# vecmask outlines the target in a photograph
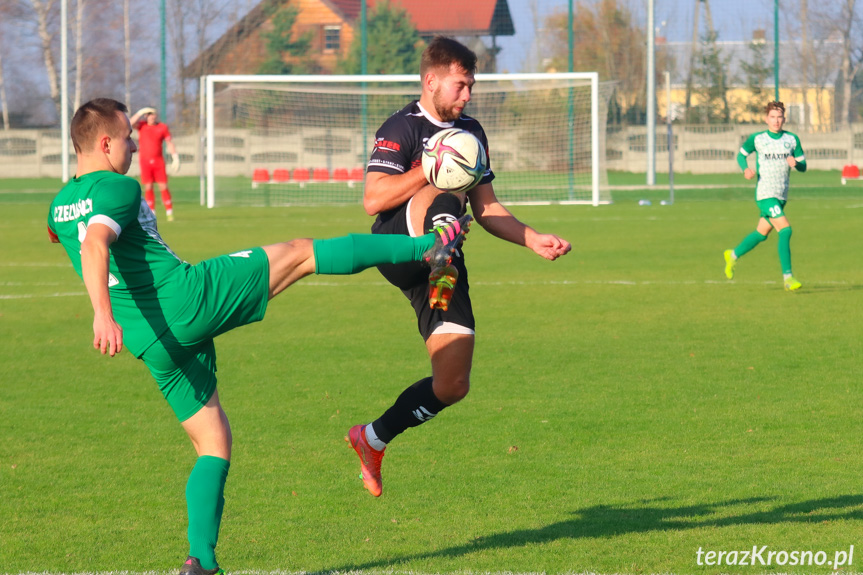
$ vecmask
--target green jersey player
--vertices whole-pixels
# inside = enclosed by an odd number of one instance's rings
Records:
[[[191,265],[172,252],[159,235],[154,214],[143,200],[139,183],[125,176],[136,150],[126,106],[112,99],[97,99],[83,105],[72,118],[71,134],[77,158],[76,176],[56,196],[47,215],[50,239],[63,245],[77,273],[82,277],[94,310],[94,347],[113,356],[125,347],[145,363],[189,437],[198,455],[186,486],[189,556],[179,573],[194,575],[215,575],[221,572],[216,561],[215,550],[224,502],[223,494],[232,448],[231,430],[216,389],[216,355],[212,338],[231,329],[263,319],[269,299],[309,274],[348,274],[377,265],[426,260],[434,272],[449,265],[456,247],[463,237],[470,219],[466,217],[417,238],[394,235],[354,235],[326,240],[301,239],[244,250]]]
[[[799,290],[801,283],[792,276],[790,245],[792,228],[784,212],[789,188],[790,170],[794,168],[801,172],[807,171],[805,157],[799,138],[795,134],[783,130],[785,119],[785,108],[782,102],[774,101],[767,104],[765,119],[768,129],[751,135],[740,148],[737,159],[746,179],[757,177],[755,197],[760,213],[760,217],[756,229],[744,238],[736,248],[724,251],[726,278],[733,279],[737,260],[765,240],[773,228],[779,233],[778,250],[785,291]],[[757,152],[755,171],[747,165],[747,155]]]

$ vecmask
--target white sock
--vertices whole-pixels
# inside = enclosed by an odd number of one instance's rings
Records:
[[[374,431],[372,423],[364,426],[364,431],[367,443],[375,450],[380,451],[384,449],[387,444],[378,438]]]
[[[788,273],[790,274],[783,274],[783,279],[786,280],[787,280],[792,277],[792,274]]]

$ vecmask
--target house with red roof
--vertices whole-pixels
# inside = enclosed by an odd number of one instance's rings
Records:
[[[293,30],[296,36],[310,32],[312,38],[311,55],[318,73],[332,73],[340,56],[345,54],[352,41],[360,35],[361,0],[263,0],[185,68],[183,76],[192,78],[207,74],[254,74],[267,58],[265,43],[261,33],[271,27],[272,14],[282,6],[290,3],[299,9]],[[453,36],[463,40],[489,38],[490,45],[482,44],[490,58],[485,60],[485,67],[493,67],[493,57],[497,52],[496,37],[501,36],[513,36],[515,31],[507,0],[435,0],[367,0],[367,15],[374,10],[376,4],[386,2],[405,10],[421,37],[429,39],[437,35]],[[370,38],[369,42],[386,42],[380,38]]]

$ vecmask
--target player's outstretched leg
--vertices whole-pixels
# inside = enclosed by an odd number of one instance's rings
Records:
[[[385,264],[395,264],[413,261],[427,261],[433,268],[439,262],[448,265],[451,260],[453,252],[464,236],[467,223],[472,218],[468,215],[455,221],[436,227],[432,232],[416,238],[404,235],[392,234],[356,234],[324,240],[312,240],[315,262],[315,273],[331,275],[353,274],[374,266]]]
[[[366,436],[366,428],[371,426],[361,425],[356,425],[349,430],[347,440],[359,456],[361,463],[361,477],[365,487],[373,496],[378,497],[382,494],[382,486],[381,465],[385,450],[385,446],[378,450],[371,446]]]
[[[430,288],[429,293],[429,304],[432,309],[438,308],[447,311],[458,277],[458,271],[451,263],[453,253],[463,242],[468,231],[472,218],[468,213],[456,220],[437,227],[433,230],[436,235],[435,246],[424,256],[431,268],[429,279]]]

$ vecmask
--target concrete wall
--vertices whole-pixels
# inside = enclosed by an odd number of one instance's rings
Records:
[[[216,173],[221,176],[251,176],[253,169],[263,167],[268,169],[305,167],[352,168],[365,165],[361,136],[348,130],[329,130],[325,137],[322,129],[308,129],[291,137],[257,134],[249,130],[232,129],[219,132],[216,143]],[[740,146],[751,133],[762,128],[758,125],[700,126],[693,125],[674,125],[674,172],[707,173],[735,172],[738,168],[735,159]],[[0,132],[0,178],[61,177],[61,151],[60,132],[56,130],[12,130]],[[800,137],[810,169],[838,170],[848,163],[863,166],[863,123],[849,129],[825,133],[803,133],[787,126]],[[642,173],[646,170],[646,128],[628,127],[621,129],[610,129],[606,135],[606,169]],[[182,160],[180,175],[189,176],[198,175],[200,139],[197,132],[174,132],[174,140]],[[656,171],[662,173],[668,170],[667,129],[662,125],[657,131]],[[498,148],[498,166],[506,169],[507,149],[519,149],[518,142],[507,142],[505,132],[491,138],[492,154]],[[140,170],[134,161],[129,175],[136,177]],[[74,175],[75,158],[70,156],[70,176]]]
[[[673,164],[675,173],[721,173],[738,171],[736,156],[741,145],[749,135],[762,129],[762,125],[673,125]],[[823,133],[805,133],[794,126],[785,127],[799,136],[809,168],[821,170],[841,170],[845,164],[863,165],[863,124],[856,124],[849,129]],[[608,131],[606,138],[606,168],[610,170],[634,172],[645,172],[647,163],[646,140],[647,128],[640,126]],[[668,173],[668,131],[665,125],[656,128],[656,172]],[[750,164],[754,169],[754,158],[750,158]]]

